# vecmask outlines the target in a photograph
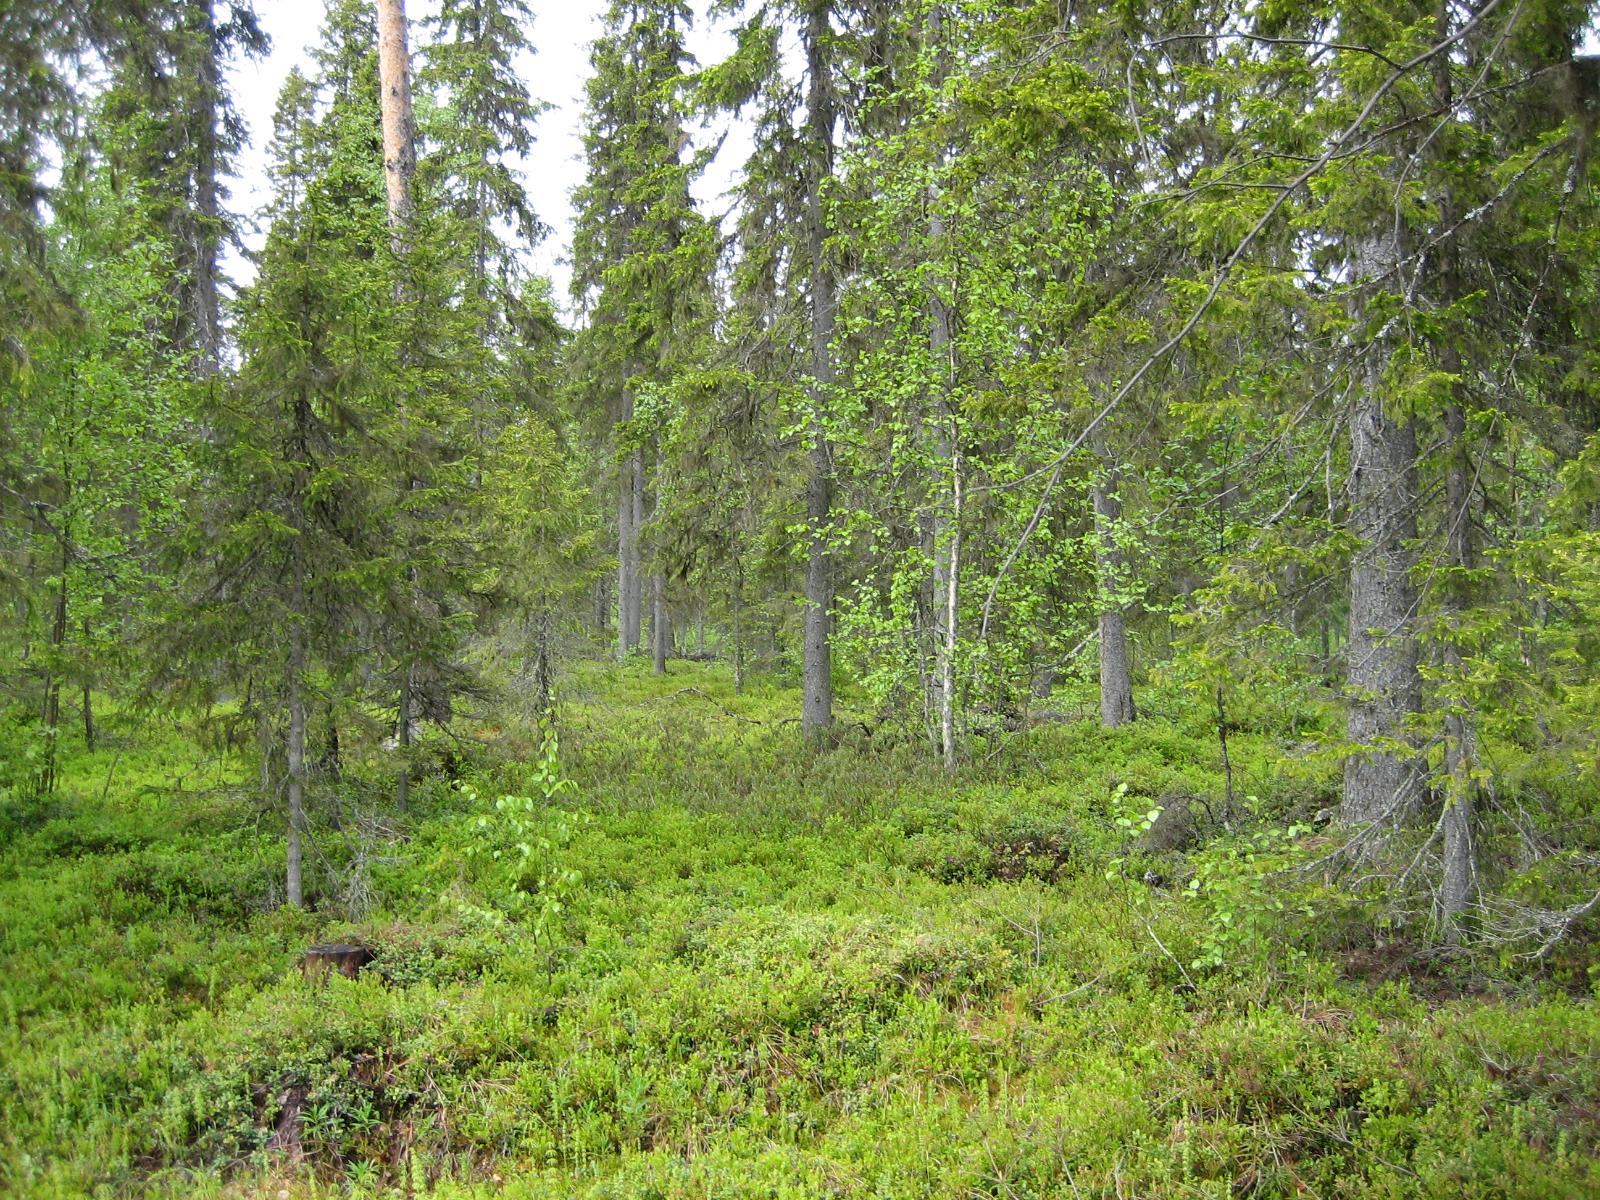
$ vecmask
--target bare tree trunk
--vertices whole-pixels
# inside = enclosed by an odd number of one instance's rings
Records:
[[[630,538],[627,550],[629,565],[625,614],[626,626],[626,654],[640,649],[643,615],[642,531],[644,523],[645,485],[642,451],[636,451],[628,460],[628,493]]]
[[[1443,837],[1443,866],[1439,900],[1439,916],[1445,941],[1455,945],[1462,938],[1461,919],[1473,899],[1477,876],[1473,835],[1475,788],[1473,778],[1475,730],[1466,697],[1457,692],[1464,668],[1458,633],[1470,600],[1471,583],[1468,575],[1478,564],[1473,520],[1474,476],[1469,455],[1466,412],[1458,401],[1445,408],[1446,457],[1445,564],[1449,575],[1440,593],[1444,596],[1441,615],[1445,687],[1453,694],[1445,694],[1445,796],[1441,821]],[[1455,241],[1447,238],[1437,251],[1441,301],[1452,305],[1460,299],[1458,250]],[[1449,56],[1439,56],[1434,67],[1435,98],[1446,112],[1453,101]],[[1459,354],[1447,331],[1440,353],[1440,365],[1447,374],[1459,376],[1462,367]],[[1436,37],[1442,40],[1452,32],[1449,0],[1438,0],[1435,13]],[[1440,199],[1440,225],[1447,229],[1455,224],[1456,208],[1452,191],[1447,187]]]
[[[1103,452],[1101,458],[1107,461],[1107,477],[1103,482],[1097,477],[1090,490],[1096,526],[1096,560],[1101,595],[1099,621],[1100,659],[1100,689],[1102,720],[1105,727],[1116,727],[1137,718],[1131,680],[1131,666],[1127,643],[1124,612],[1114,593],[1121,585],[1122,556],[1115,543],[1116,525],[1121,518],[1122,508],[1117,492],[1117,474]]]
[[[408,26],[403,0],[376,0],[379,61],[380,105],[388,220],[395,254],[404,254],[410,243],[413,209],[412,185],[416,167],[415,128],[411,94],[411,66],[408,44]],[[408,808],[411,766],[409,754],[415,705],[416,669],[415,652],[409,653],[402,682],[398,707],[397,743],[401,759],[395,792],[397,809],[403,813]],[[418,575],[414,567],[408,573],[414,586]]]
[[[742,566],[736,558],[734,569],[734,580],[730,601],[732,625],[733,652],[732,663],[734,690],[736,695],[742,695],[744,687],[744,654],[742,584]]]
[[[407,666],[399,697],[396,742],[400,760],[396,785],[396,808],[401,813],[408,811],[411,770],[412,729],[415,722],[414,710],[415,694],[414,663]]]
[[[404,0],[376,0],[383,152],[389,221],[399,248],[404,246],[413,211],[412,184],[416,164],[415,129],[411,93],[411,68],[408,44],[408,29]]]
[[[70,564],[70,537],[64,530],[60,538],[59,578],[56,593],[55,609],[49,637],[50,659],[46,675],[42,711],[42,725],[45,735],[44,759],[37,774],[37,794],[43,796],[53,792],[57,781],[58,743],[60,736],[61,659],[64,652],[68,618],[68,572]]]
[[[633,608],[638,565],[638,533],[634,521],[635,468],[636,456],[630,455],[623,464],[619,475],[618,498],[618,559],[617,588],[618,606],[617,653],[619,661],[624,660],[637,643],[637,610]],[[631,415],[631,394],[625,402],[625,419]]]
[[[957,634],[955,626],[959,592],[959,556],[961,487],[957,460],[957,440],[949,405],[949,389],[954,381],[952,311],[942,290],[949,282],[936,274],[930,284],[928,302],[930,356],[935,372],[932,401],[933,452],[938,468],[935,473],[935,489],[941,476],[947,475],[951,482],[952,513],[945,514],[941,498],[933,505],[928,537],[932,561],[933,666],[924,679],[931,693],[925,703],[931,736],[935,736],[946,769],[953,769],[955,759],[953,665]],[[929,12],[927,38],[935,53],[935,68],[930,84],[936,90],[943,86],[947,73],[947,53],[943,43],[944,9],[936,4]],[[943,253],[946,228],[943,213],[937,203],[937,189],[931,185],[927,193],[929,254],[936,262]],[[937,729],[932,728],[932,713],[938,713]]]
[[[203,23],[204,50],[200,57],[206,128],[200,133],[200,158],[195,171],[195,219],[190,225],[196,243],[191,250],[194,336],[197,353],[196,370],[201,378],[211,377],[220,369],[222,359],[219,260],[224,224],[220,195],[218,109],[225,92],[220,74],[214,17],[211,4],[198,5]]]
[[[97,734],[93,711],[91,683],[87,673],[82,684],[82,713],[86,749],[91,753],[96,749]],[[90,622],[85,616],[82,625],[86,653],[90,643]]]
[[[288,815],[286,889],[287,903],[297,907],[303,906],[302,861],[302,837],[305,826],[304,797],[306,727],[306,709],[303,694],[303,677],[305,670],[304,632],[301,622],[304,605],[304,586],[298,552],[292,554],[291,617],[289,625],[286,682],[288,721],[286,754]]]
[[[264,696],[257,707],[257,744],[260,757],[259,770],[259,786],[263,803],[271,806],[273,802],[272,771],[272,756],[273,750],[271,716]]]
[[[833,594],[832,564],[828,541],[832,494],[832,458],[822,418],[834,378],[831,344],[836,316],[836,283],[826,250],[827,231],[821,192],[833,169],[835,108],[830,50],[829,3],[811,0],[804,37],[809,75],[807,118],[812,163],[807,182],[807,238],[811,276],[811,441],[806,495],[809,535],[804,585],[803,680],[802,730],[808,739],[817,741],[832,723],[832,667],[830,623]]]
[[[947,771],[953,771],[956,764],[955,689],[955,661],[958,641],[959,587],[963,496],[959,452],[953,451],[950,463],[952,486],[952,507],[945,600],[944,639],[940,657],[940,681],[941,703],[940,718],[943,764]]]
[[[603,576],[595,582],[593,602],[592,621],[595,632],[602,635],[608,634],[610,629],[611,591],[611,580],[609,576]]]
[[[657,571],[652,576],[652,664],[654,674],[665,674],[668,655],[672,642],[672,636],[666,600],[665,578]]]
[[[1351,562],[1347,681],[1347,736],[1357,749],[1346,759],[1340,817],[1348,824],[1403,820],[1418,801],[1421,779],[1417,758],[1406,744],[1405,720],[1420,708],[1421,691],[1415,623],[1416,593],[1411,579],[1417,523],[1416,440],[1411,419],[1394,420],[1385,412],[1382,391],[1387,357],[1380,344],[1369,348],[1366,377],[1350,421],[1349,524],[1359,544]],[[1362,248],[1356,267],[1363,278],[1382,278],[1397,256],[1394,234],[1384,233]]]

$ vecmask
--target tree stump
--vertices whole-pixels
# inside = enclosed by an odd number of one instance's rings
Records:
[[[327,943],[310,946],[305,952],[301,965],[302,975],[307,980],[324,980],[330,970],[336,970],[341,974],[352,979],[356,978],[361,968],[375,959],[375,954],[370,948],[357,944]]]

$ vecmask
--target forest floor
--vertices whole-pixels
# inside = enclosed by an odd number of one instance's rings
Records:
[[[98,749],[69,748],[57,797],[0,802],[0,1194],[9,1197],[151,1196],[738,1197],[1600,1197],[1600,1009],[1580,954],[1530,975],[1514,963],[1423,956],[1309,872],[1326,840],[1310,823],[1335,793],[1328,713],[1261,702],[1230,736],[1236,810],[1223,814],[1219,748],[1205,705],[1151,687],[1138,724],[1107,732],[1087,720],[1087,696],[1057,694],[1058,721],[976,742],[975,761],[949,780],[910,741],[851,727],[825,752],[802,745],[794,690],[768,685],[738,697],[721,667],[674,662],[665,680],[640,667],[580,670],[562,694],[560,767],[510,718],[429,743],[447,773],[419,788],[411,813],[380,820],[381,757],[347,733],[343,782],[317,790],[310,912],[281,908],[282,818],[259,797],[251,754],[217,747],[229,723],[109,717]],[[377,957],[357,978],[304,979],[297,964],[310,942],[362,941]],[[1139,848],[1153,814],[1195,797],[1198,841],[1183,852]]]

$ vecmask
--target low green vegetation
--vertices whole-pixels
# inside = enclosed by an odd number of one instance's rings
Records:
[[[1331,709],[1250,713],[1230,741],[1236,800],[1228,812],[1215,737],[1152,689],[1145,720],[1113,730],[1074,720],[997,733],[953,779],[920,746],[848,728],[830,750],[805,745],[790,689],[734,691],[725,668],[674,662],[668,675],[583,669],[566,686],[555,744],[521,725],[479,723],[380,838],[361,816],[359,768],[310,797],[321,831],[307,854],[307,910],[281,905],[282,820],[249,787],[251,759],[197,741],[201,727],[108,716],[96,751],[63,746],[59,794],[43,802],[6,792],[0,1046],[0,1193],[20,1197],[404,1195],[559,1197],[1593,1196],[1600,1187],[1600,1024],[1589,945],[1568,943],[1544,961],[1419,954],[1348,896],[1319,888],[1317,813],[1338,794],[1337,764],[1315,750],[1338,722]],[[357,940],[377,953],[358,977],[303,978],[298,961],[310,942]],[[1194,812],[1180,849],[1153,849],[1171,806]]]

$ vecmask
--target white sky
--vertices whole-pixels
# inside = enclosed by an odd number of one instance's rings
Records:
[[[573,217],[570,194],[584,178],[580,125],[590,43],[598,33],[607,0],[529,0],[535,18],[529,35],[537,53],[520,65],[533,99],[554,105],[537,120],[535,150],[521,172],[535,210],[553,232],[527,256],[532,269],[553,278],[557,302],[568,306],[569,269],[564,260],[569,252]],[[273,41],[267,58],[235,64],[230,74],[234,97],[249,126],[249,146],[240,154],[230,207],[245,218],[245,243],[258,248],[265,232],[253,227],[253,218],[267,202],[266,155],[278,93],[294,65],[310,70],[309,53],[319,42],[324,12],[323,0],[269,0],[256,6],[263,27]],[[719,214],[729,206],[724,196],[732,184],[750,144],[747,137],[732,136],[694,190],[705,214]],[[733,47],[730,33],[713,29],[702,15],[688,37],[690,49],[703,65],[719,60]],[[411,0],[407,5],[414,52],[423,32],[419,22],[437,11],[437,0]],[[242,282],[252,274],[250,264],[236,257],[229,265],[230,274]],[[703,14],[704,0],[692,4]]]

